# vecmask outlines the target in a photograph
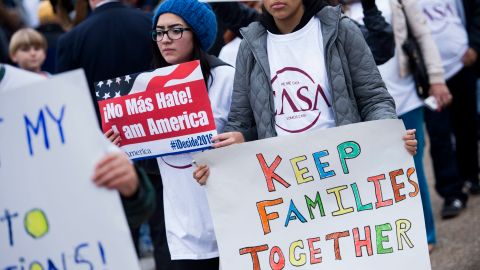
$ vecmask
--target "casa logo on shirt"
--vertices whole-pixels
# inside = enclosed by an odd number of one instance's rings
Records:
[[[192,167],[191,160],[180,159],[180,160],[174,156],[163,156],[165,157],[161,157],[161,158],[166,165],[172,168],[180,170],[187,169]]]
[[[174,168],[172,169],[183,170],[188,169],[193,167],[192,162],[193,159],[191,155],[187,154],[182,154],[178,155],[169,155],[160,157],[165,164],[169,167]],[[204,152],[206,150],[202,150],[200,151],[195,151],[198,153]]]
[[[430,26],[432,33],[442,32],[447,27],[451,24],[461,24],[460,16],[459,18],[455,5],[452,1],[448,1],[440,0],[442,1],[437,1],[433,3],[422,3],[422,10],[424,14],[428,19],[430,23]]]
[[[276,72],[275,76],[271,79],[272,88],[275,101],[275,106],[276,126],[286,132],[291,133],[299,133],[308,130],[317,124],[323,111],[331,106],[320,84],[315,82],[311,76],[307,72],[295,67],[286,67]]]

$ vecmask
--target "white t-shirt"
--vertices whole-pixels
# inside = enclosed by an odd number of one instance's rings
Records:
[[[165,222],[168,245],[172,260],[180,260],[189,259],[196,260],[213,258],[219,256],[217,244],[207,199],[205,189],[198,184],[193,177],[194,167],[190,166],[193,159],[190,153],[162,157],[157,159],[161,174],[163,184],[164,206]],[[221,133],[227,121],[228,114],[230,110],[232,90],[233,90],[234,68],[230,66],[220,66],[212,69],[213,84],[209,88],[209,96],[218,133]]]
[[[301,29],[292,33],[282,35],[278,35],[268,32],[267,39],[267,48],[271,77],[271,82],[274,95],[276,131],[279,136],[297,133],[317,129],[324,129],[336,126],[332,104],[331,92],[326,70],[321,25],[321,21],[314,17]]]
[[[378,68],[389,92],[395,102],[397,115],[401,116],[406,113],[423,106],[423,103],[416,93],[416,88],[414,80],[411,74],[402,78],[400,75],[400,69],[397,51],[395,51],[394,57],[382,65],[378,66]],[[382,1],[376,1],[377,6],[388,23],[392,24],[392,12],[389,0],[384,0]],[[363,10],[360,3],[356,3],[351,5],[347,15],[359,23],[363,24]]]
[[[223,46],[219,54],[218,58],[225,62],[226,63],[232,65],[234,68],[236,64],[236,60],[240,44],[242,40],[241,38],[237,37],[235,39]]]
[[[428,24],[431,30],[432,35],[439,50],[442,60],[445,72],[445,78],[448,80],[463,68],[462,58],[468,49],[468,35],[460,17],[455,0],[419,0],[423,13],[427,18]]]

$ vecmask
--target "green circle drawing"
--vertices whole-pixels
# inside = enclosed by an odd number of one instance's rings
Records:
[[[43,266],[37,262],[32,262],[29,267],[29,270],[44,270]]]
[[[46,215],[42,210],[38,209],[33,209],[25,214],[24,225],[26,230],[29,235],[36,239],[40,238],[47,234],[49,230],[49,226],[48,221]]]

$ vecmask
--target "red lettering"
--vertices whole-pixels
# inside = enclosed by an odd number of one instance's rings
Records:
[[[342,231],[344,232],[339,232],[333,233],[326,235],[326,241],[334,239],[334,243],[335,259],[338,260],[342,260],[340,249],[339,240],[339,238],[347,237],[351,234],[347,231]]]
[[[271,249],[270,254],[270,265],[272,270],[282,270],[285,266],[285,258],[282,251],[281,250],[278,246],[275,246]],[[278,262],[275,261],[275,254],[279,255],[278,256]]]
[[[321,250],[320,248],[316,249],[314,248],[313,244],[320,241],[320,238],[318,237],[316,238],[311,238],[307,239],[310,252],[310,263],[313,264],[317,264],[322,262],[322,257],[316,258],[315,255],[317,254],[321,254]]]
[[[368,178],[368,182],[373,182],[375,187],[375,192],[377,201],[376,203],[376,207],[377,209],[383,207],[389,206],[393,204],[393,200],[392,199],[384,200],[383,199],[382,191],[380,182],[381,180],[385,180],[385,174],[380,174],[382,175],[373,176]]]
[[[274,172],[282,160],[282,159],[278,154],[271,166],[267,165],[265,160],[263,154],[257,154],[256,156],[259,162],[265,177],[267,183],[268,191],[271,192],[276,191],[273,181],[274,180],[275,180],[287,188],[291,185],[287,182],[281,177]]]
[[[405,184],[403,183],[398,184],[396,181],[396,177],[404,174],[404,171],[401,169],[393,171],[392,170],[389,174],[393,191],[395,200],[397,203],[401,201],[406,199],[406,196],[401,194],[400,192],[405,186]]]
[[[260,270],[260,265],[258,255],[259,252],[266,251],[268,250],[268,245],[265,244],[260,246],[250,247],[243,248],[239,250],[240,255],[244,255],[245,254],[250,253],[251,255],[253,266],[253,270]]]
[[[368,256],[372,256],[373,254],[373,249],[371,239],[371,230],[369,226],[365,226],[364,228],[365,234],[365,239],[360,241],[359,228],[354,228],[353,231],[354,242],[356,254],[356,257],[361,257],[363,256],[362,251],[362,247],[366,247]]]
[[[407,178],[409,183],[414,187],[414,191],[409,193],[409,196],[412,197],[416,197],[418,194],[420,190],[419,189],[419,185],[415,181],[411,180],[411,177],[414,172],[415,174],[415,168],[409,168],[407,171]]]

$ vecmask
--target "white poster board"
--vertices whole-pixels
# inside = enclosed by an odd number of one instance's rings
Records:
[[[118,193],[96,187],[91,180],[95,165],[107,152],[111,145],[103,136],[99,130],[85,78],[82,70],[67,73],[17,89],[10,89],[0,94],[0,269],[22,269],[35,270],[60,269],[140,269],[136,256]]]
[[[210,165],[210,175],[207,185],[208,198],[220,251],[220,259],[223,270],[276,269],[382,270],[431,269],[428,252],[420,194],[412,156],[405,150],[402,136],[406,133],[401,120],[384,120],[364,123],[325,130],[240,144],[195,155],[196,162]]]

